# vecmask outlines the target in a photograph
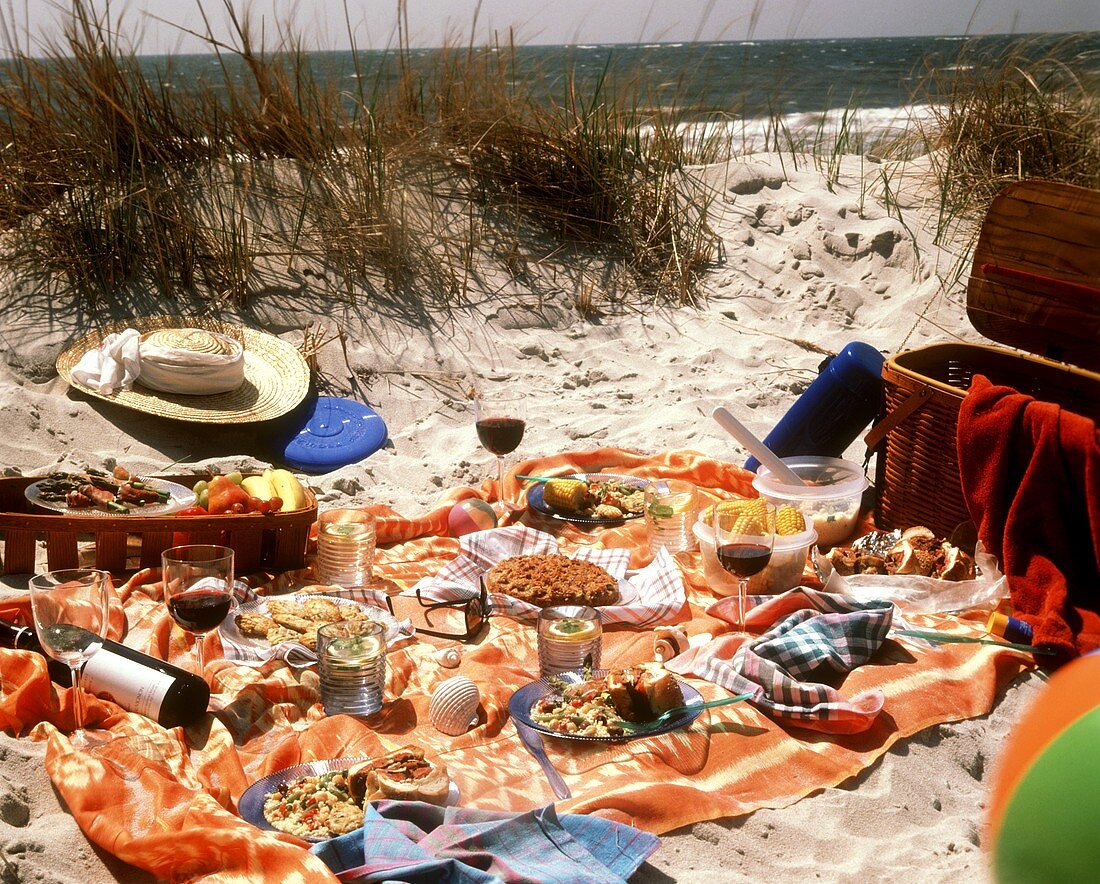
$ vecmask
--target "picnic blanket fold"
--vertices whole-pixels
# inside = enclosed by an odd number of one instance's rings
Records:
[[[362,883],[392,880],[454,884],[515,884],[541,882],[566,884],[582,880],[596,884],[619,884],[626,881],[659,845],[659,838],[626,825],[592,816],[566,814],[559,817],[552,804],[520,814],[459,808],[443,808],[420,802],[383,801],[366,808],[363,828],[311,848],[342,881]]]
[[[964,496],[982,542],[1002,562],[1016,616],[1032,625],[1035,644],[1052,647],[1068,657],[1100,648],[1100,432],[1092,420],[976,375],[960,408],[958,428],[958,455]]]
[[[856,733],[870,728],[885,702],[882,690],[864,691],[848,699],[829,683],[870,660],[886,638],[893,619],[893,604],[883,601],[859,602],[801,587],[762,602],[758,596],[746,619],[748,627],[771,624],[768,630],[756,638],[728,634],[675,658],[666,667],[682,674],[693,674],[718,684],[734,693],[753,693],[752,703],[771,717],[793,725],[831,733]],[[707,613],[733,622],[735,599],[725,599],[707,608]]]

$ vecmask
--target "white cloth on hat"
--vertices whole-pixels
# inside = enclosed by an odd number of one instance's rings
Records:
[[[111,395],[119,389],[130,389],[140,372],[140,332],[132,328],[128,328],[121,332],[109,334],[98,348],[86,352],[72,370],[72,378],[83,386],[103,395]]]
[[[206,395],[229,392],[238,388],[244,381],[245,356],[242,346],[231,338],[202,330],[195,331],[218,339],[228,352],[207,352],[171,346],[143,339],[139,330],[128,328],[121,332],[108,335],[99,347],[85,353],[71,372],[74,381],[102,395],[110,395],[120,390],[130,390],[136,380],[144,387],[163,392],[187,395]]]
[[[240,387],[244,380],[245,359],[242,346],[231,338],[211,332],[203,332],[225,344],[229,353],[212,353],[167,346],[148,340],[141,342],[141,371],[138,379],[142,386],[165,392],[189,395],[204,395],[229,392]]]

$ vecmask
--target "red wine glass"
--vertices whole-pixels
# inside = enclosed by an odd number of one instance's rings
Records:
[[[85,708],[81,682],[81,668],[102,646],[102,640],[108,635],[111,576],[105,571],[90,569],[69,569],[49,572],[32,578],[29,585],[35,630],[42,648],[52,657],[70,667],[73,690],[75,729],[69,739],[74,748],[87,751],[110,740],[110,735],[97,733],[90,736],[84,729]]]
[[[522,392],[492,392],[484,391],[477,394],[475,401],[475,418],[478,437],[483,447],[496,456],[498,469],[498,491],[501,508],[506,511],[519,508],[507,500],[504,489],[504,456],[514,451],[521,442],[526,424],[526,394]]]
[[[203,636],[220,625],[233,608],[234,554],[231,548],[213,545],[191,545],[170,548],[162,554],[163,578],[166,603],[172,619],[184,630],[196,636],[196,650],[199,677],[204,677],[205,663],[203,643]]]
[[[745,627],[745,609],[748,579],[766,568],[770,560],[774,543],[775,519],[775,510],[773,506],[760,503],[747,507],[740,501],[727,501],[715,505],[712,516],[716,557],[723,569],[738,578],[738,629],[743,631]]]

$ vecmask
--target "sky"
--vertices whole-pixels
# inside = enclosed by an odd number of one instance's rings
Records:
[[[491,41],[494,32],[505,39],[511,27],[517,43],[542,44],[810,38],[1089,31],[1100,30],[1099,0],[480,0],[406,0],[408,32],[414,47],[470,42],[472,28],[477,45]],[[385,48],[396,44],[397,0],[254,0],[250,3],[234,0],[237,10],[249,6],[270,34],[290,20],[315,49],[345,49],[350,45],[348,19],[359,48]],[[133,38],[142,33],[138,50],[147,53],[204,51],[205,45],[185,30],[204,30],[197,0],[114,0],[108,5],[110,17],[121,21],[121,31]],[[33,39],[51,31],[66,0],[0,0],[0,16],[21,34],[31,33]],[[223,0],[201,0],[216,34],[224,34],[225,13]],[[107,0],[94,0],[95,7],[104,8]]]

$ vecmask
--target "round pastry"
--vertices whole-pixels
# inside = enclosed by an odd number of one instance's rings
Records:
[[[543,608],[564,605],[581,605],[594,607],[614,604],[620,597],[618,583],[607,571],[591,563],[555,554],[537,554],[512,557],[499,563],[487,573],[487,587],[490,592],[504,594]]]

